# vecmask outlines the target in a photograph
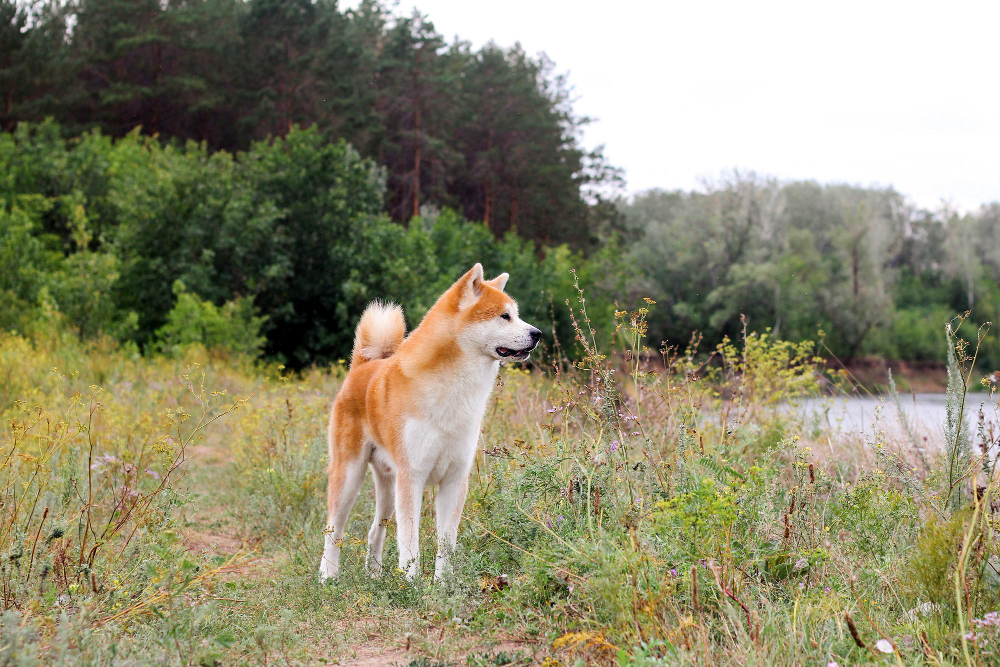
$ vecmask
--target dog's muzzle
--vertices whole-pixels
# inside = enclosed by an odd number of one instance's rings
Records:
[[[497,355],[502,358],[510,358],[520,360],[526,359],[537,346],[541,336],[541,331],[533,327],[528,331],[531,338],[531,345],[527,347],[519,349],[514,349],[500,346],[495,349]]]

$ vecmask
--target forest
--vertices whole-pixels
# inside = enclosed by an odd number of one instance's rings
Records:
[[[918,360],[941,359],[944,321],[969,309],[985,322],[1000,316],[1000,203],[986,203],[974,212],[919,209],[893,188],[778,181],[751,173],[726,172],[697,191],[624,194],[625,173],[581,145],[580,131],[590,120],[573,114],[571,86],[551,61],[520,49],[446,41],[427,16],[395,16],[387,5],[368,0],[349,11],[328,0],[32,0],[0,1],[0,128],[2,257],[0,325],[24,328],[39,312],[56,312],[82,336],[106,335],[143,347],[162,345],[172,310],[199,301],[203,312],[247,325],[244,344],[297,367],[345,356],[353,322],[368,298],[395,297],[416,322],[434,294],[466,265],[482,259],[489,270],[512,270],[515,293],[555,336],[568,336],[568,323],[552,307],[572,295],[571,267],[594,292],[592,303],[610,314],[616,301],[645,296],[659,303],[650,322],[652,340],[683,345],[696,331],[710,347],[741,330],[741,319],[794,341],[822,337],[827,353],[848,359],[863,356]],[[1000,349],[988,348],[981,358],[1000,366]],[[210,337],[202,324],[180,336]]]
[[[429,17],[374,0],[346,8],[334,0],[0,0],[0,665],[154,665],[303,664],[450,666],[953,665],[996,665],[1000,638],[1000,466],[999,341],[988,323],[1000,319],[1000,201],[962,211],[946,202],[929,211],[890,186],[786,180],[742,170],[723,170],[694,189],[628,192],[628,174],[586,143],[567,66],[521,48],[444,39]],[[520,316],[545,334],[530,363],[501,365],[480,426],[451,571],[434,582],[436,489],[421,506],[418,572],[365,565],[375,491],[368,481],[344,530],[339,577],[321,585],[316,566],[331,527],[326,516],[331,402],[345,381],[357,319],[374,298],[399,302],[412,330],[445,289],[478,261],[491,276],[507,271]],[[900,373],[865,382],[849,369],[888,360],[923,365],[939,394],[923,394]],[[396,524],[391,517],[380,521],[388,535],[384,563],[397,563]],[[849,425],[843,406],[858,406],[863,424]]]

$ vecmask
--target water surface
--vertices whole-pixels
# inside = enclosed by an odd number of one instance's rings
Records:
[[[942,393],[900,394],[899,408],[891,396],[847,396],[810,398],[801,402],[800,409],[806,415],[818,419],[820,423],[840,432],[849,432],[872,435],[876,430],[888,433],[897,433],[901,431],[900,408],[913,429],[920,435],[942,438],[946,415],[946,395]],[[981,408],[987,425],[996,428],[1000,420],[1000,408],[991,404],[989,394],[981,393],[971,393],[966,397],[965,410],[967,423],[976,431]]]

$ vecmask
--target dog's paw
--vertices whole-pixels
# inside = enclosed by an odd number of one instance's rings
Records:
[[[373,579],[380,579],[383,575],[383,568],[380,562],[373,559],[369,559],[366,564],[366,571],[369,577]]]
[[[324,584],[335,578],[337,574],[337,568],[328,558],[322,558],[319,568],[319,583]]]

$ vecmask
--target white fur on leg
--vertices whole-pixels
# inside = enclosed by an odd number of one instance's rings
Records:
[[[449,560],[456,547],[458,529],[466,497],[468,485],[467,473],[463,471],[453,477],[442,481],[435,504],[438,547],[435,564],[435,580],[442,581],[451,571]]]
[[[408,484],[397,477],[396,499],[395,497],[397,521],[397,540],[399,555],[398,566],[411,582],[415,579],[419,570],[419,529],[420,511],[423,483],[414,483],[411,479]]]
[[[328,529],[325,536],[324,550],[319,569],[320,582],[323,583],[330,579],[335,578],[339,570],[339,560],[340,550],[337,546],[333,535],[333,531]]]
[[[392,470],[387,467],[382,469],[374,463],[372,467],[375,484],[376,498],[375,516],[368,537],[367,569],[371,577],[379,577],[382,572],[382,557],[387,525],[395,510],[394,502],[395,490],[395,476]]]
[[[342,484],[329,517],[325,533],[324,550],[319,569],[321,583],[336,576],[339,570],[340,545],[344,537],[348,518],[364,479],[365,467],[361,459],[349,462],[345,465],[343,471]]]

